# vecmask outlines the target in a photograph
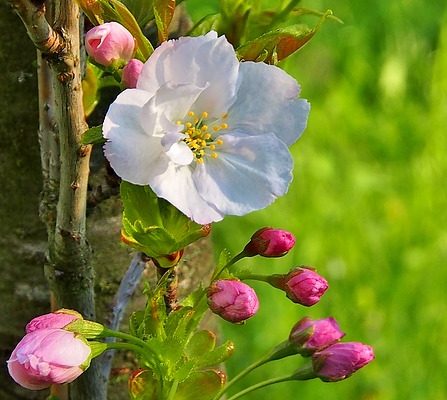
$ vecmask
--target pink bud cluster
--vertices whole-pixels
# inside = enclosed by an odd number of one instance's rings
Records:
[[[83,373],[90,363],[91,355],[91,349],[86,340],[81,336],[64,329],[72,322],[83,317],[75,311],[62,309],[54,313],[46,314],[35,318],[26,325],[26,334],[13,351],[7,363],[9,373],[16,382],[27,389],[38,390],[46,388],[54,384],[70,383]]]
[[[121,81],[125,88],[136,88],[138,79],[144,64],[138,59],[132,58],[135,52],[135,41],[131,33],[123,26],[116,22],[109,22],[95,27],[87,32],[85,40],[86,51],[95,62],[105,67],[109,67],[122,68],[123,66]]]
[[[374,359],[374,353],[372,347],[358,342],[353,342],[339,343],[340,339],[345,335],[340,329],[336,321],[332,317],[316,320],[306,317],[302,319],[293,327],[289,336],[289,342],[296,347],[297,352],[303,355],[312,357],[312,365],[314,376],[319,378],[324,381],[337,381],[342,380],[348,377],[356,371],[366,365]]]

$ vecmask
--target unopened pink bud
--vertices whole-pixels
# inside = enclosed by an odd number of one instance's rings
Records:
[[[285,277],[284,288],[288,297],[294,302],[307,306],[311,306],[317,303],[326,291],[328,288],[328,284],[326,280],[312,269],[305,267],[298,267],[293,270]]]
[[[144,64],[140,60],[136,59],[131,59],[126,65],[123,69],[122,74],[122,84],[127,88],[136,88],[137,82]]]
[[[73,310],[64,309],[60,309],[60,310],[50,313],[39,316],[31,320],[26,326],[26,334],[40,329],[57,328],[62,329],[73,321],[77,319],[82,319],[82,315],[77,312]]]
[[[309,317],[305,317],[296,323],[294,327],[293,327],[289,336],[289,341],[297,347],[301,354],[310,354],[318,350],[325,348],[338,341],[346,334],[341,331],[335,319],[331,317],[317,320],[313,320]]]
[[[38,329],[25,335],[15,348],[10,358],[7,362],[9,374],[19,384],[27,389],[36,390],[44,389],[54,384],[60,384],[69,383],[76,379],[88,366],[90,361],[91,349],[84,339],[77,337],[74,333],[59,329]]]
[[[124,65],[132,58],[135,47],[135,42],[131,33],[119,23],[115,22],[109,22],[95,27],[88,31],[86,35],[85,42],[86,50],[90,57],[99,64],[105,66],[109,66],[117,61],[121,61]]]
[[[235,323],[241,322],[255,315],[259,307],[259,304],[257,296],[255,292],[251,287],[244,283],[236,280],[217,280],[212,283],[208,290],[208,304],[211,310],[227,321]]]
[[[280,257],[285,255],[292,249],[295,244],[295,237],[289,232],[284,230],[271,228],[262,228],[253,234],[250,241],[246,246],[244,250],[247,255],[250,256],[260,255],[266,257]]]
[[[342,380],[348,377],[356,371],[371,362],[375,357],[372,347],[358,342],[347,342],[343,343],[336,343],[323,350],[314,353],[312,357],[312,361],[315,374],[322,380],[330,382]]]

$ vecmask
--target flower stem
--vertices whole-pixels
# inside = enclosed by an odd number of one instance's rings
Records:
[[[275,347],[267,354],[247,367],[243,370],[225,385],[225,387],[220,390],[214,398],[213,400],[217,400],[235,383],[244,377],[249,373],[255,369],[269,362],[292,355],[296,354],[297,352],[294,348],[289,341],[284,341]]]
[[[242,251],[231,259],[231,260],[213,274],[211,281],[213,281],[219,277],[220,275],[225,269],[230,267],[242,259],[246,257],[246,255],[244,251]]]
[[[254,280],[263,282],[267,283],[276,288],[282,289],[284,287],[285,275],[278,274],[268,275],[253,274],[248,272],[240,273],[238,277],[242,280]]]
[[[174,400],[176,392],[177,392],[178,384],[179,384],[178,380],[174,380],[173,382],[167,398],[167,400]]]
[[[234,400],[260,388],[268,386],[274,384],[283,382],[288,381],[293,379],[291,375],[286,375],[288,376],[284,376],[270,379],[251,386],[245,389],[231,397],[227,399],[230,400]]]
[[[305,380],[312,379],[316,376],[313,371],[312,365],[306,365],[292,374],[263,381],[249,387],[228,398],[228,400],[235,400],[251,392],[264,387],[274,384],[288,381],[297,380]]]
[[[146,355],[150,355],[148,361],[152,359],[159,361],[161,361],[158,353],[147,343],[141,339],[132,335],[126,333],[105,328],[101,335],[101,336],[105,336],[114,337],[125,340],[137,346],[140,348],[145,350]]]

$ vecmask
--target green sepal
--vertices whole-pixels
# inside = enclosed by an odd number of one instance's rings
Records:
[[[209,226],[202,226],[192,221],[164,199],[158,198],[148,186],[141,186],[122,181],[121,186],[121,197],[124,205],[122,237],[123,241],[130,246],[156,259],[166,257],[181,250],[191,243],[209,234]]]
[[[226,378],[224,373],[219,370],[207,370],[205,371],[200,371],[192,373],[188,379],[179,384],[175,397],[175,400],[212,400],[214,397],[224,385]]]
[[[332,12],[329,10],[323,14],[315,27],[311,28],[305,25],[294,25],[284,28],[277,29],[266,33],[253,40],[250,41],[239,47],[236,51],[239,59],[246,61],[264,62],[268,64],[276,64],[301,48],[312,39],[315,34],[320,28],[322,24],[328,16],[332,15]]]
[[[103,136],[102,129],[102,125],[92,127],[85,131],[82,135],[81,140],[81,144],[83,145],[96,144],[103,144],[107,141],[106,140]]]
[[[92,351],[91,355],[91,359],[95,358],[102,354],[106,349],[107,351],[107,343],[93,341],[89,341],[88,344],[90,347]]]
[[[65,330],[79,334],[87,339],[100,337],[104,330],[104,326],[102,324],[92,321],[81,319],[75,319],[64,327],[64,331]]]

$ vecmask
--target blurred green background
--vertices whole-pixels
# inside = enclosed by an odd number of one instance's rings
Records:
[[[396,2],[376,0],[370,2],[341,0],[336,2],[324,1],[308,1],[299,5],[324,11],[328,7],[344,21],[344,25],[329,21],[306,47],[283,63],[283,67],[297,78],[302,86],[302,96],[311,102],[312,108],[307,130],[292,150],[295,157],[295,178],[288,194],[266,210],[241,218],[229,218],[215,226],[214,236],[216,247],[238,251],[256,229],[265,225],[285,228],[295,233],[298,242],[292,253],[282,259],[252,259],[244,263],[260,273],[283,272],[298,264],[314,265],[329,281],[330,289],[319,304],[309,309],[291,304],[282,293],[261,285],[254,285],[260,295],[260,313],[244,326],[223,325],[224,336],[234,339],[237,350],[228,367],[230,376],[259,357],[269,348],[286,338],[292,325],[305,314],[318,319],[332,314],[339,322],[349,341],[360,341],[374,345],[376,356],[374,362],[345,381],[330,384],[317,381],[283,383],[249,395],[245,399],[322,399],[439,400],[447,398],[447,319],[446,315],[447,257],[446,185],[447,67],[447,4],[442,1],[409,0]],[[264,367],[244,380],[240,388],[270,377],[282,375],[298,367],[301,359],[292,357]],[[188,0],[188,6],[195,20],[216,9],[217,1]],[[281,2],[270,0],[273,8]]]

